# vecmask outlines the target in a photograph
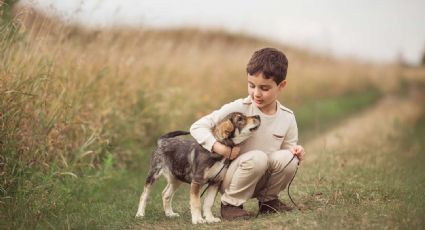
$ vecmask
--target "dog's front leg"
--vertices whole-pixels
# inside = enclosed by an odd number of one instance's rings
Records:
[[[204,200],[203,211],[207,223],[214,223],[222,221],[218,218],[214,217],[211,210],[214,203],[215,198],[217,194],[219,186],[219,184],[211,184],[207,190],[206,196]]]
[[[201,210],[200,193],[199,193],[201,186],[200,184],[193,181],[192,181],[191,185],[190,194],[190,204],[192,219],[192,223],[195,224],[201,223],[205,223],[205,221],[202,217]]]

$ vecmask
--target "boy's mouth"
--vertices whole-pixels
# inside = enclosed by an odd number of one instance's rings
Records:
[[[260,100],[254,99],[255,103],[258,104],[262,104],[263,100]]]

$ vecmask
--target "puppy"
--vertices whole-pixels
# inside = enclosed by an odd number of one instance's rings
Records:
[[[220,222],[220,219],[213,216],[211,209],[220,185],[231,161],[216,153],[212,153],[205,149],[194,140],[181,138],[176,136],[186,135],[191,133],[184,131],[173,131],[159,138],[157,148],[153,151],[151,161],[151,166],[144,186],[144,190],[140,198],[139,205],[136,217],[143,217],[145,214],[146,203],[152,185],[157,178],[161,175],[165,177],[168,183],[162,193],[163,206],[166,216],[170,217],[179,216],[179,214],[174,212],[171,204],[173,195],[178,187],[182,182],[190,183],[190,204],[192,224]],[[212,133],[219,142],[230,147],[237,145],[249,138],[254,131],[258,129],[260,122],[260,116],[246,116],[239,112],[235,112],[228,115],[213,128]],[[201,216],[201,210],[200,191],[201,187],[207,183],[209,184],[204,202],[203,211],[205,219]]]

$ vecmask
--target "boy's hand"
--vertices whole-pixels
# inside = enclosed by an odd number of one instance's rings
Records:
[[[228,159],[233,160],[239,155],[240,151],[240,147],[238,146],[231,148],[222,144],[219,142],[215,142],[213,146],[212,151],[217,153]]]
[[[303,147],[299,145],[296,146],[291,149],[291,151],[301,162],[304,158],[305,152]]]

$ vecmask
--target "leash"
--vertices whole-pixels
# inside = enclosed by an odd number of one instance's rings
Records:
[[[290,194],[290,187],[297,173],[298,169],[298,168],[300,161],[298,161],[297,165],[296,170],[288,185],[287,193],[290,200],[295,207],[299,210],[301,210],[296,203],[295,203]],[[285,170],[288,165],[293,161],[296,156],[294,155],[288,163],[284,166],[283,170]],[[260,210],[261,206],[267,206],[272,209],[274,209],[278,214],[278,210],[277,210],[269,205],[265,204],[262,203],[258,210]],[[256,218],[257,218],[260,213],[260,211],[258,211]]]
[[[301,210],[296,203],[295,203],[290,194],[290,187],[297,173],[300,162],[299,160],[297,164],[296,170],[289,184],[288,183],[288,187],[287,192],[288,196],[295,207],[299,210]],[[294,155],[290,162],[286,165],[290,165],[289,164],[296,156]],[[286,166],[285,167],[286,169]]]
[[[222,171],[224,168],[230,164],[230,159],[233,148],[234,147],[232,147],[228,158],[224,161],[223,166],[215,176],[214,176],[212,180],[209,181],[214,181],[217,177]],[[204,192],[202,192],[200,197],[202,197],[206,191],[210,186],[211,184],[209,183],[205,189],[202,191]]]

